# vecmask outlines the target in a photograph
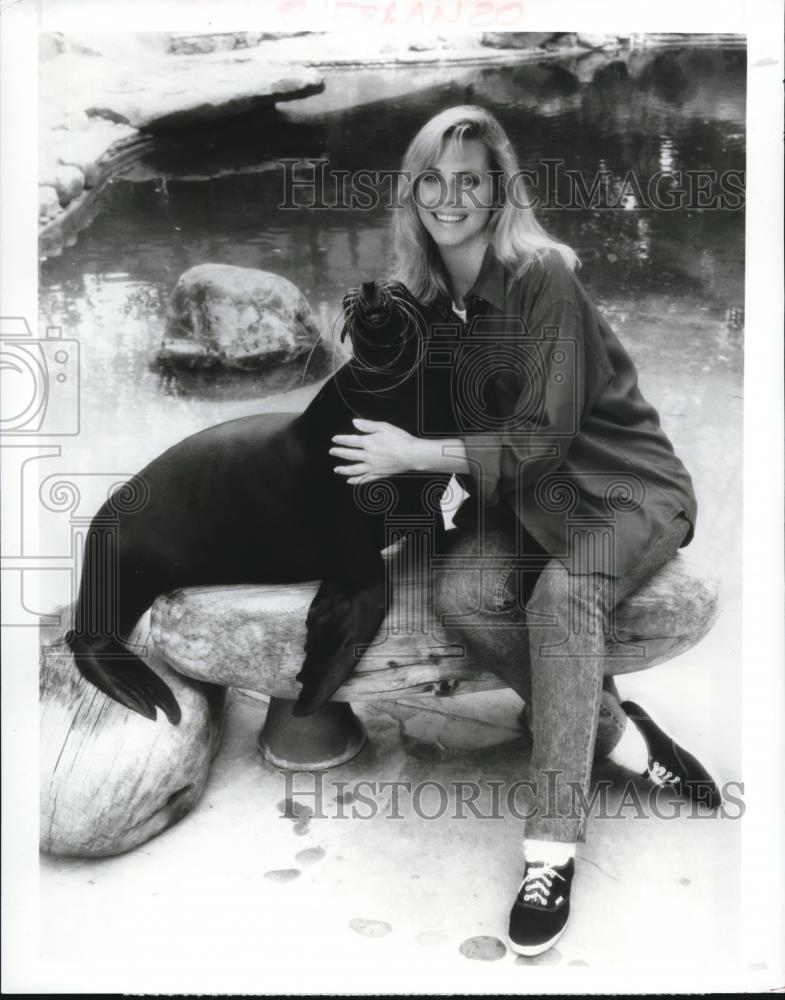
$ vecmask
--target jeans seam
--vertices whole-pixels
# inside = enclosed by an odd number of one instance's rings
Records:
[[[495,590],[494,599],[494,611],[498,613],[507,610],[504,604],[504,596],[510,576],[515,572],[515,566],[507,571],[502,575],[498,577]]]

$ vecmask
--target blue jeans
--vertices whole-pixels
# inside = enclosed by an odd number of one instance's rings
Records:
[[[602,574],[571,575],[563,562],[549,557],[530,536],[526,536],[541,568],[523,571],[527,564],[514,554],[530,548],[519,548],[514,521],[486,527],[482,534],[458,531],[449,541],[434,576],[434,607],[450,640],[465,645],[477,661],[486,664],[524,699],[530,711],[532,738],[531,781],[536,788],[526,822],[526,837],[563,842],[586,841],[585,820],[575,791],[579,788],[588,803],[592,757],[609,753],[622,734],[627,718],[620,705],[612,674],[643,668],[646,664],[605,656],[605,636],[611,609],[675,556],[690,524],[680,513],[643,553],[637,565],[625,576],[613,577]]]

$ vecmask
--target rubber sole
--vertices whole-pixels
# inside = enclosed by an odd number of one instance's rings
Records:
[[[557,934],[546,942],[539,945],[526,946],[517,944],[508,936],[508,943],[511,950],[517,954],[527,957],[534,957],[550,949],[561,937],[564,933],[568,925],[566,924]]]

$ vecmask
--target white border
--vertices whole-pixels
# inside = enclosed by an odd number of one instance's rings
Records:
[[[607,1],[527,0],[518,30],[740,32],[748,35],[747,281],[745,370],[743,739],[746,816],[743,822],[744,945],[750,962],[768,961],[767,982],[740,969],[738,982],[712,981],[712,970],[699,968],[676,981],[659,981],[656,958],[643,974],[586,970],[530,969],[523,984],[520,969],[510,969],[509,982],[467,964],[456,970],[455,982],[430,981],[427,969],[409,970],[345,969],[328,983],[341,991],[468,992],[510,991],[695,992],[782,988],[785,983],[783,892],[785,885],[783,788],[785,784],[785,644],[783,640],[783,305],[782,8],[780,0],[755,0],[749,3],[708,0],[676,0],[642,5]],[[281,29],[285,28],[342,29],[333,0],[307,0],[306,12],[294,21],[268,2],[238,2],[62,0],[19,0],[4,7],[0,37],[2,84],[0,222],[0,315],[25,315],[35,331],[37,317],[35,223],[37,212],[36,181],[37,29],[75,31]],[[38,963],[37,768],[37,654],[35,630],[16,629],[4,637],[3,708],[3,952],[3,991],[70,990],[63,970],[41,968]],[[197,992],[210,988],[227,992],[259,989],[259,982],[236,982],[227,967],[223,984],[210,983],[196,966],[191,977],[184,974],[170,989]],[[165,986],[154,970],[140,974],[138,956],[128,963],[138,969],[133,981],[121,973],[117,982],[95,984],[110,990],[160,990]],[[320,992],[326,987],[320,971],[301,969],[297,984],[289,974],[279,989]]]

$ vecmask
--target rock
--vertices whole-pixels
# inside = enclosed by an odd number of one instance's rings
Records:
[[[571,69],[581,84],[597,83],[601,86],[618,82],[627,76],[627,69],[624,61],[614,59],[607,50],[592,50],[582,53],[577,59],[571,60]]]
[[[83,175],[85,187],[90,188],[95,185],[99,172],[99,161],[109,153],[113,146],[138,134],[134,128],[98,119],[89,120],[89,129],[72,133],[55,130],[49,133],[41,147],[41,159],[51,165],[65,164],[76,167]]]
[[[188,588],[163,595],[154,602],[151,614],[151,636],[156,649],[175,669],[189,677],[245,688],[280,698],[296,698],[300,689],[295,677],[302,663],[307,612],[318,585],[314,584]],[[333,699],[347,701],[400,697],[429,692],[440,696],[503,687],[502,680],[448,643],[439,624],[434,625],[429,599],[418,578],[394,582],[395,600],[376,641]],[[616,634],[608,639],[607,654],[631,658],[636,669],[670,660],[698,642],[709,630],[718,615],[717,585],[691,572],[685,559],[679,555],[614,610]]]
[[[90,93],[85,109],[89,115],[104,117],[153,132],[200,127],[213,122],[256,110],[272,108],[276,102],[301,98],[320,92],[325,87],[322,78],[316,69],[264,60],[221,55],[220,59],[212,59],[208,56],[173,56],[146,65],[144,73],[136,69],[119,74],[111,88]]]
[[[100,857],[128,851],[176,822],[196,804],[204,788],[209,767],[220,745],[226,684],[292,700],[300,693],[295,677],[302,663],[307,610],[319,584],[187,588],[159,596],[137,625],[127,644],[143,648],[145,660],[169,684],[183,712],[179,725],[172,727],[161,713],[155,723],[109,699],[80,677],[62,637],[71,620],[70,609],[60,609],[61,628],[41,629],[40,849],[55,854]],[[461,646],[449,646],[434,618],[420,578],[396,573],[401,564],[392,563],[395,600],[380,633],[352,675],[334,696],[334,701],[387,700],[423,693],[444,695],[503,687],[500,679],[466,657]],[[697,576],[679,555],[614,609],[615,634],[606,640],[607,654],[620,657],[617,669],[638,669],[670,659],[694,645],[707,633],[718,614],[716,585]]]
[[[54,187],[46,185],[40,185],[38,189],[39,193],[39,221],[44,222],[48,221],[60,213],[62,209],[57,191]]]
[[[544,48],[548,51],[555,51],[565,49],[572,49],[578,47],[578,41],[576,33],[559,33],[552,36],[550,40],[544,44]]]
[[[593,49],[601,49],[615,47],[620,43],[616,35],[597,33],[584,33],[578,32],[576,35],[577,43],[584,48]]]
[[[532,32],[490,32],[482,34],[481,45],[494,48],[527,49],[532,49],[544,46],[547,41],[553,37],[553,32],[540,33]]]
[[[218,45],[215,36],[207,35],[208,36],[192,35],[185,38],[173,37],[170,51],[176,54],[193,54],[211,52],[217,49],[233,48],[235,46],[227,45]]]
[[[166,332],[157,361],[177,367],[198,368],[222,367],[241,369],[260,369],[292,361],[310,351],[320,334],[307,300],[292,282],[274,273],[229,265],[205,263],[189,269],[179,279],[168,304]]]
[[[183,713],[179,725],[171,726],[160,711],[155,723],[123,707],[82,679],[62,638],[63,630],[42,630],[40,673],[40,849],[51,854],[90,857],[112,856],[131,849],[175,823],[193,807],[203,792],[210,764],[220,744],[225,690],[182,678],[155,656],[145,658],[173,690]],[[145,628],[141,622],[136,637]]]
[[[616,59],[610,62],[606,62],[597,68],[592,77],[592,83],[599,86],[613,86],[628,80],[629,78],[629,71],[626,63],[622,60]]]
[[[469,938],[463,941],[459,947],[459,953],[468,959],[483,961],[494,961],[502,959],[507,953],[507,948],[501,940],[492,936],[481,935]]]
[[[266,33],[258,31],[244,31],[240,32],[227,32],[210,34],[174,33],[171,39],[169,51],[175,54],[185,54],[204,53],[249,48],[257,45],[263,40],[277,37],[279,33]]]
[[[50,126],[55,130],[64,130],[73,133],[88,129],[90,125],[90,120],[84,111],[77,109],[68,109],[67,113],[61,117]]]
[[[590,32],[578,31],[575,36],[578,43],[585,49],[605,49],[616,48],[619,43],[619,38],[615,35],[607,35],[598,33],[594,34]]]
[[[87,31],[83,33],[71,32],[64,37],[65,49],[68,55],[86,55],[94,59],[102,57],[115,63],[134,61],[143,61],[152,58],[160,59],[169,51],[171,40],[171,32],[151,31],[130,32],[126,31]]]
[[[424,38],[419,38],[412,41],[408,44],[408,50],[415,52],[423,52],[438,49],[442,46],[438,37],[426,37]]]
[[[56,130],[76,133],[90,127],[90,120],[78,102],[72,103],[68,101],[68,95],[61,93],[51,93],[44,83],[41,89],[39,105],[38,123],[39,143],[53,140],[52,131]]]
[[[395,56],[393,62],[403,64],[421,63],[425,62],[429,63],[441,61],[441,53],[439,49],[429,48],[427,49],[408,49],[399,51]]]
[[[85,176],[78,167],[68,164],[54,163],[41,164],[39,175],[39,186],[52,187],[56,190],[61,205],[65,207],[82,193],[85,185]]]

